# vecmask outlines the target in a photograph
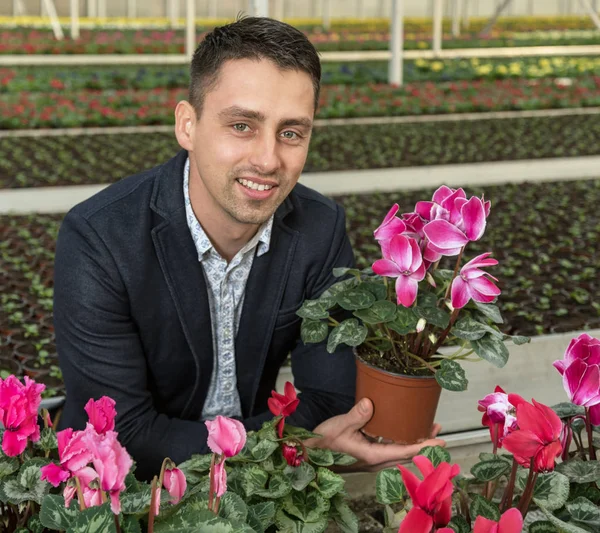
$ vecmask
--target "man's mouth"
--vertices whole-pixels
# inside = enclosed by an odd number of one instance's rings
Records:
[[[255,182],[251,180],[242,178],[237,178],[238,183],[249,189],[259,191],[271,190],[275,185],[264,184]]]

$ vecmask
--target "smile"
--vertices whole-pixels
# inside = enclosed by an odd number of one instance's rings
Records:
[[[254,182],[250,180],[244,179],[237,179],[238,183],[249,189],[260,191],[270,190],[274,187],[272,185],[260,184]]]

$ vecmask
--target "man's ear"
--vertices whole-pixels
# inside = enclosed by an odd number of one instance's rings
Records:
[[[176,138],[180,146],[189,152],[192,152],[194,147],[194,136],[196,120],[196,114],[192,105],[186,101],[180,101],[177,105],[175,111],[175,132]]]

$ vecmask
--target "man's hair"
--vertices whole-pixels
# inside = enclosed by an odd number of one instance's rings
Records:
[[[317,51],[304,34],[297,29],[285,23],[265,17],[240,17],[234,22],[221,27],[217,27],[206,36],[196,49],[191,63],[190,76],[189,99],[199,117],[206,94],[215,87],[218,82],[219,71],[224,63],[230,60],[250,59],[258,61],[264,59],[271,60],[280,70],[290,70],[303,71],[311,77],[313,85],[316,111],[319,99],[321,67]]]

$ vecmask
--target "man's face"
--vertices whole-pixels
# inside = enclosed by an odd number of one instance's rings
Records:
[[[298,181],[307,156],[314,113],[314,91],[310,76],[304,72],[289,70],[283,71],[268,60],[253,61],[244,59],[228,61],[221,68],[216,86],[205,95],[201,115],[197,119],[191,139],[193,151],[190,155],[190,161],[196,172],[192,169],[191,179],[197,179],[197,191],[218,210],[225,212],[232,220],[245,224],[262,224],[272,215]]]

